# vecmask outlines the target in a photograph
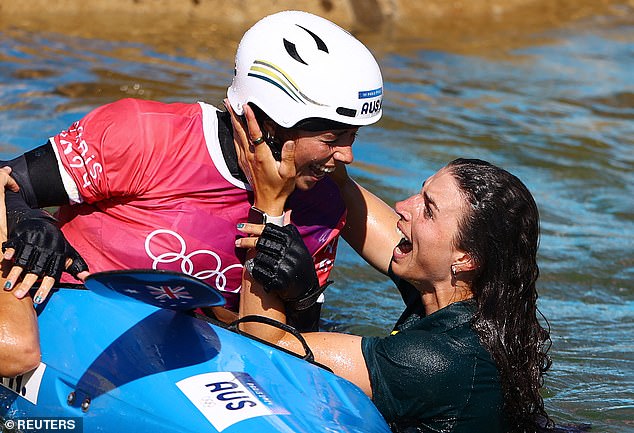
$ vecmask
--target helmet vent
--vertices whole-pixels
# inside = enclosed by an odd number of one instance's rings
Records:
[[[300,25],[296,25],[306,31],[315,41],[317,45],[318,50],[328,53],[329,53],[328,49],[324,41],[311,31]]]
[[[353,109],[342,107],[338,107],[335,112],[343,116],[352,117],[354,118],[356,115],[357,111]]]
[[[283,40],[285,49],[290,56],[297,61],[303,64],[308,65],[301,57],[298,52],[295,43],[291,42],[284,38]],[[329,53],[328,49],[324,41],[311,31],[302,26],[297,24],[297,26],[305,31],[312,37],[316,44],[318,50],[327,53]]]
[[[300,57],[298,52],[297,51],[295,44],[285,39],[283,39],[284,45],[287,52],[292,58],[301,63],[307,65],[307,63]]]

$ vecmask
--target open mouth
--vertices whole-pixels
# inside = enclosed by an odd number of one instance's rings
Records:
[[[411,252],[412,250],[412,244],[406,238],[402,238],[398,245],[395,248],[398,253],[403,254],[407,254]]]
[[[397,228],[397,232],[402,236],[402,238],[395,248],[395,251],[400,254],[407,254],[411,252],[413,248],[412,244],[408,238],[403,234],[401,230]]]
[[[319,178],[324,176],[329,173],[331,173],[335,170],[335,166],[327,166],[323,164],[312,164],[311,163],[310,168],[311,171],[314,176]]]

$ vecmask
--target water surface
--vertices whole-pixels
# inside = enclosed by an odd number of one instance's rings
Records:
[[[599,17],[522,37],[521,44],[486,44],[484,48],[460,50],[429,39],[366,37],[385,73],[385,115],[379,124],[362,129],[355,150],[356,162],[349,172],[391,204],[416,192],[424,179],[455,157],[483,158],[518,175],[534,194],[542,215],[540,306],[552,329],[554,366],[546,381],[546,406],[557,420],[592,423],[596,432],[634,432],[634,19],[632,15]],[[127,96],[167,101],[221,101],[232,74],[232,54],[192,55],[144,44],[102,40],[6,28],[0,34],[0,158],[8,159],[40,144],[96,106]],[[383,336],[401,311],[399,297],[385,278],[369,268],[344,244],[340,250],[333,285],[328,291],[324,325],[329,329]]]

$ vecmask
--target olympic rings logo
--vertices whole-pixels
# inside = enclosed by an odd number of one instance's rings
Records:
[[[173,231],[165,229],[157,229],[147,236],[145,242],[145,250],[147,254],[153,261],[152,268],[156,270],[160,264],[168,264],[175,263],[180,261],[180,266],[181,272],[202,280],[207,280],[215,277],[215,287],[219,290],[227,292],[235,293],[239,292],[241,285],[234,289],[227,288],[227,278],[226,273],[231,270],[236,269],[241,272],[243,265],[239,264],[234,264],[222,269],[222,262],[218,254],[210,250],[196,250],[186,254],[187,251],[185,239],[177,233]],[[161,235],[172,236],[180,245],[179,251],[170,251],[164,252],[158,255],[152,252],[151,245],[152,241],[155,237]],[[200,255],[208,256],[211,264],[215,262],[215,266],[212,265],[210,269],[199,270],[195,273],[193,258]]]

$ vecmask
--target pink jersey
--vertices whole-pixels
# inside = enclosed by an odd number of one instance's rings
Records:
[[[224,292],[228,308],[236,310],[245,251],[235,248],[234,240],[242,235],[236,229],[237,222],[245,222],[253,198],[249,186],[231,175],[222,155],[218,137],[217,109],[207,104],[167,104],[149,101],[126,99],[96,109],[51,140],[59,161],[61,175],[72,204],[60,208],[58,215],[65,236],[87,262],[91,272],[120,269],[147,268],[180,271],[201,279]],[[333,266],[339,233],[345,221],[345,208],[336,186],[330,179],[324,179],[309,191],[295,191],[289,200],[291,222],[297,226],[314,259],[320,282],[325,283]],[[64,273],[63,282],[74,281]]]

